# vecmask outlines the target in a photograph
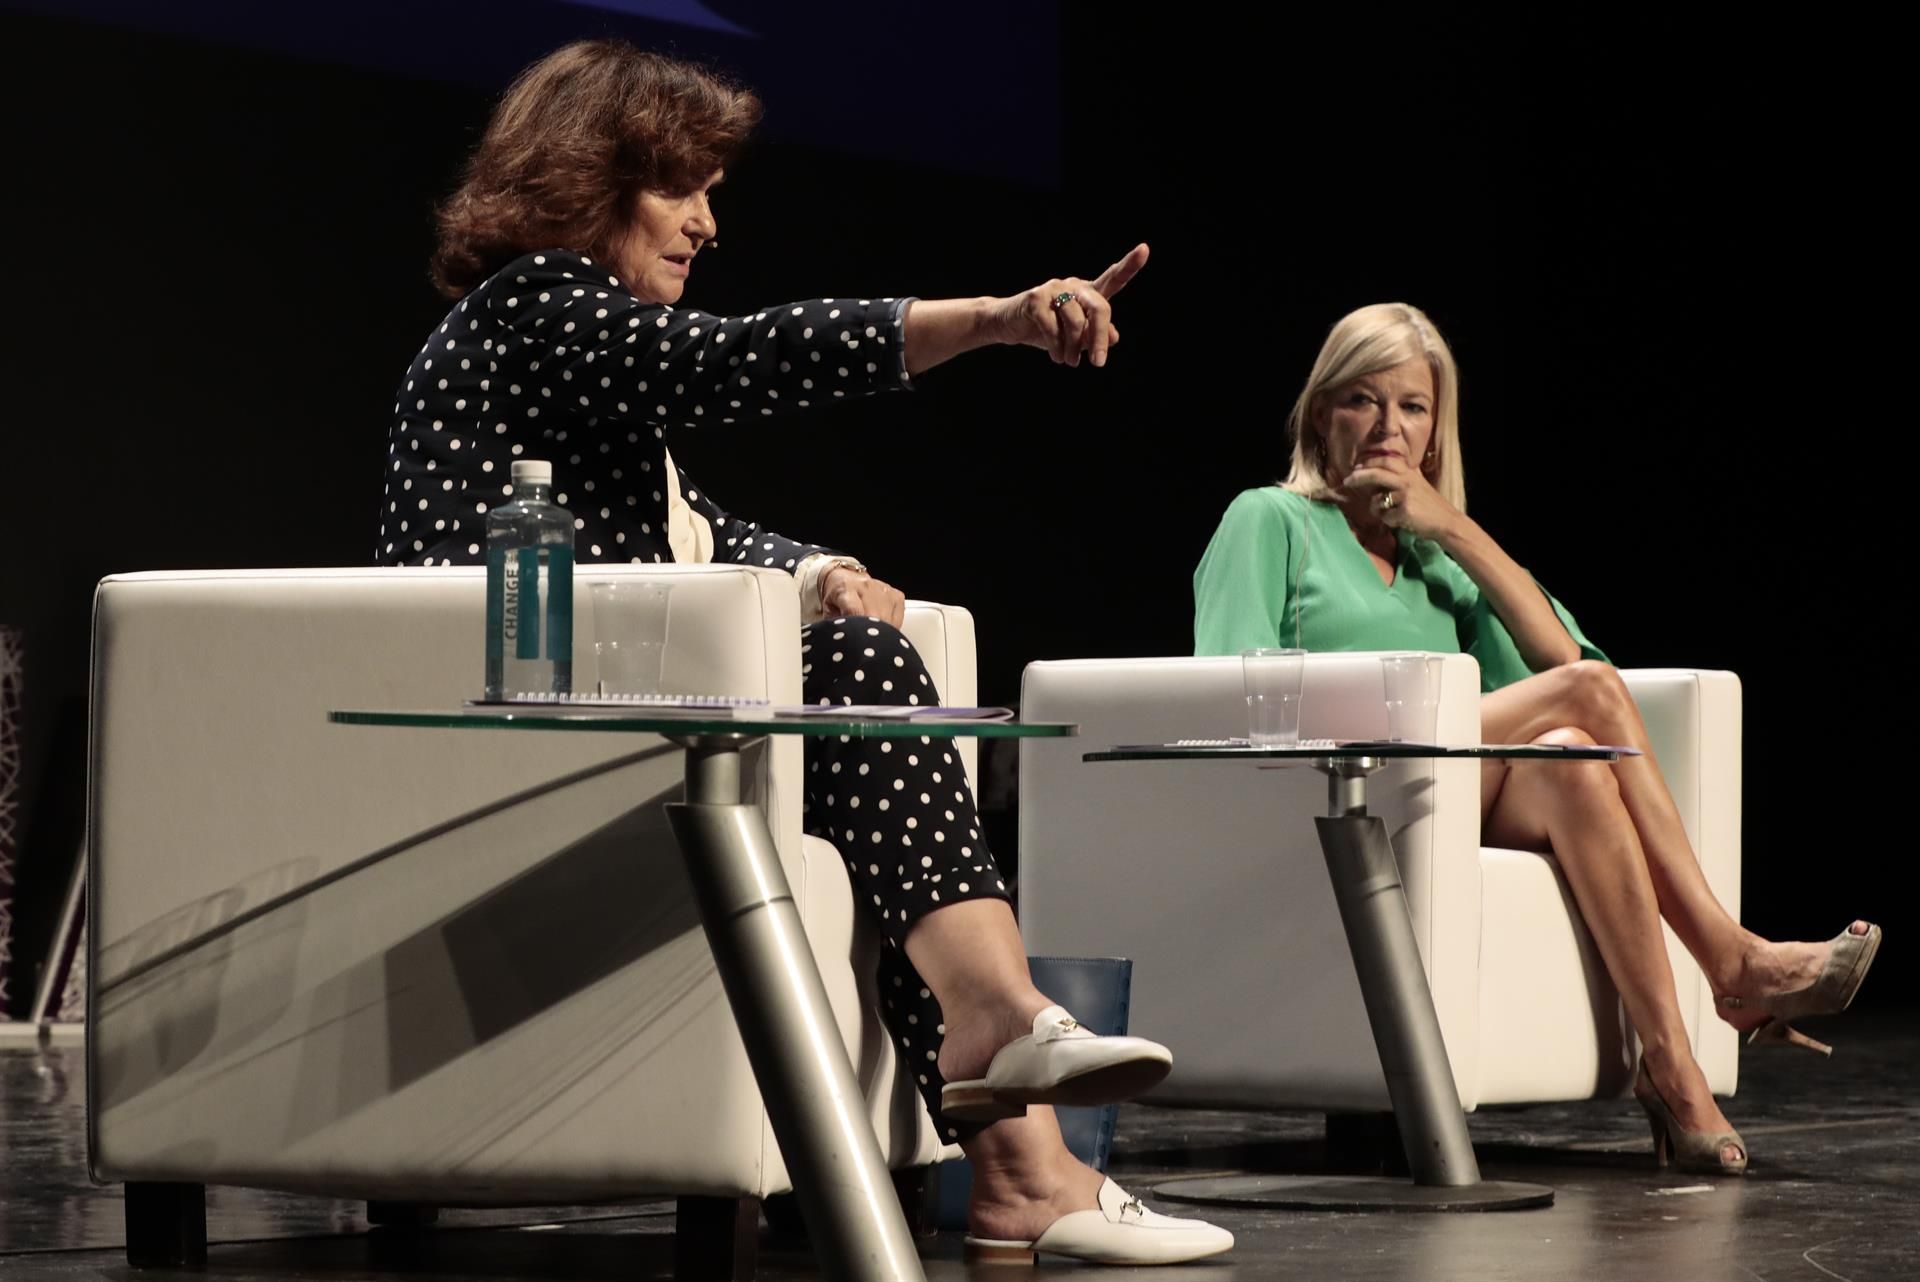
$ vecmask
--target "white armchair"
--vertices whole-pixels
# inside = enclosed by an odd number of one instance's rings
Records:
[[[241,1184],[388,1202],[534,1204],[658,1195],[759,1198],[788,1189],[788,1178],[712,961],[662,807],[681,791],[681,752],[655,737],[347,727],[326,722],[329,708],[455,708],[480,685],[484,572],[475,568],[154,573],[112,577],[99,585],[95,619],[89,833],[91,1166],[96,1179],[162,1185]],[[801,743],[773,740],[750,755],[748,791],[761,800],[884,1154],[895,1168],[934,1162],[943,1150],[879,1020],[872,985],[877,937],[856,914],[842,862],[829,843],[801,836]],[[800,700],[799,603],[788,575],[735,566],[584,566],[576,576],[577,618],[589,619],[588,584],[618,577],[666,581],[673,587],[664,680],[669,690]],[[949,700],[975,701],[973,625],[966,610],[912,602],[905,628]]]
[[[1083,763],[1081,753],[1115,744],[1245,735],[1246,712],[1237,657],[1034,662],[1024,674],[1023,717],[1080,723],[1078,740],[1028,742],[1021,747],[1020,889],[1023,932],[1033,952],[1132,956],[1134,1020],[1176,1049],[1175,1070],[1154,1096],[1162,1101],[1355,1111],[1387,1110],[1386,1089],[1312,820],[1326,809],[1326,780],[1314,770],[1205,762]],[[1386,819],[1463,1106],[1619,1096],[1630,1088],[1635,1050],[1617,997],[1552,857],[1481,846],[1477,763],[1415,761],[1386,769],[1368,788],[1372,811]],[[1739,912],[1741,703],[1738,678],[1726,672],[1661,669],[1624,672],[1711,886],[1732,913]],[[1386,729],[1378,656],[1316,653],[1306,666],[1302,733],[1308,737],[1379,738]],[[1695,1053],[1716,1093],[1732,1094],[1737,1084],[1737,1035],[1716,1015],[1704,977],[1669,930],[1667,944]],[[1438,737],[1444,742],[1479,742],[1479,668],[1469,656],[1449,656],[1444,663]]]

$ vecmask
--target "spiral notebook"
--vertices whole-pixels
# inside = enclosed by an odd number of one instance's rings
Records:
[[[1007,721],[1016,716],[1013,709],[1002,707],[970,707],[927,705],[847,705],[817,704],[813,705],[783,705],[771,709],[774,716],[781,718],[863,721],[868,720],[940,720]]]
[[[691,719],[708,720],[728,718],[763,719],[773,714],[773,706],[768,699],[711,695],[559,693],[524,692],[510,694],[499,700],[474,699],[466,701],[466,710],[481,713],[548,708],[610,713],[626,713],[638,716],[683,716]]]
[[[1003,707],[961,707],[926,705],[775,705],[763,698],[705,695],[557,693],[513,693],[500,700],[475,699],[466,701],[466,710],[480,715],[512,710],[562,709],[614,715],[622,713],[647,717],[685,717],[698,720],[733,718],[751,720],[784,719],[844,721],[885,720],[947,720],[1002,721],[1013,719],[1014,710]]]

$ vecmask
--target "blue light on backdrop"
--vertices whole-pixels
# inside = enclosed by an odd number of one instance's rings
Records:
[[[844,0],[833,4],[745,0],[331,0],[310,4],[245,0],[5,0],[9,7],[202,42],[231,45],[394,74],[500,88],[524,65],[569,39],[612,33],[653,48],[711,62],[743,78],[766,100],[770,135],[961,172],[1055,187],[1060,173],[1059,27],[1056,6],[1031,0],[924,0],[908,3]]]

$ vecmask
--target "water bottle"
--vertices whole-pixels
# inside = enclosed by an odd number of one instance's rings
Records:
[[[574,522],[569,512],[552,502],[552,465],[547,461],[522,460],[511,463],[512,497],[487,514],[487,573],[485,698],[496,701],[517,694],[566,694],[571,688]]]

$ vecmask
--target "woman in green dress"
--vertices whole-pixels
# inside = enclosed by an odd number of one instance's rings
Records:
[[[1818,1047],[1786,1024],[1790,1017],[1838,1011],[1851,1000],[1879,944],[1880,928],[1858,920],[1828,944],[1774,943],[1745,929],[1717,901],[1700,868],[1626,685],[1567,612],[1466,513],[1455,363],[1448,346],[1424,313],[1401,303],[1360,308],[1333,327],[1290,417],[1293,463],[1285,483],[1244,492],[1231,503],[1196,572],[1196,654],[1219,656],[1258,646],[1294,646],[1314,651],[1413,650],[1472,653],[1483,675],[1482,732],[1486,743],[1608,743],[1642,750],[1613,764],[1489,762],[1482,767],[1482,835],[1486,844],[1555,855],[1643,1046],[1634,1092],[1650,1116],[1661,1161],[1671,1151],[1684,1170],[1743,1173],[1748,1150],[1721,1112],[1690,1049],[1659,924],[1663,915],[1700,965],[1717,995],[1720,1016],[1744,1031]]]

